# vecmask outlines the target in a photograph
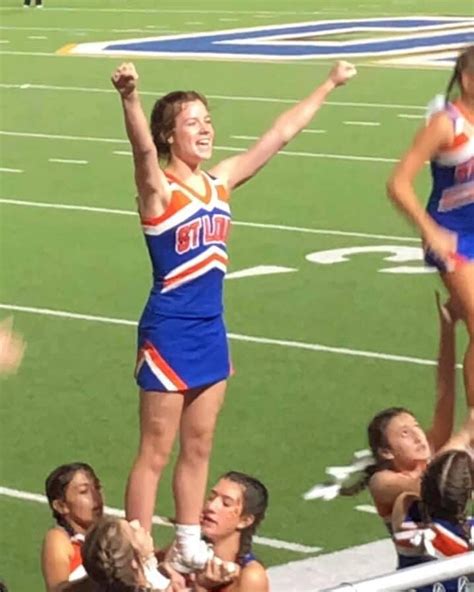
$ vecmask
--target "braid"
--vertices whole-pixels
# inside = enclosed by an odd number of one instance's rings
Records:
[[[349,497],[357,495],[368,487],[370,480],[375,473],[390,467],[390,461],[377,461],[374,463],[369,465],[361,472],[359,477],[353,484],[346,486],[343,485],[340,490],[340,495]]]
[[[119,519],[110,517],[105,517],[100,519],[88,533],[82,549],[83,561],[84,566],[91,579],[102,586],[106,592],[147,592],[148,588],[136,585],[136,574],[131,563],[136,559],[135,552],[131,544],[124,536]]]
[[[455,84],[458,80],[458,73],[457,68],[458,62],[456,62],[456,65],[453,72],[448,84],[445,94],[445,104],[448,104],[450,101],[450,96],[452,91]]]
[[[474,46],[470,46],[459,55],[456,61],[454,69],[446,90],[445,99],[446,104],[450,101],[452,90],[456,84],[462,91],[462,73],[467,70],[474,71]]]
[[[238,562],[241,563],[245,558],[245,556],[251,552],[252,548],[253,535],[254,535],[256,529],[253,524],[248,527],[244,529],[241,533],[239,548],[238,553]]]
[[[422,480],[421,488],[422,506],[422,515],[425,523],[429,523],[438,518],[447,520],[460,527],[466,539],[469,540],[469,530],[467,518],[467,506],[473,490],[473,465],[469,454],[464,451],[453,450],[445,453],[434,459],[428,467]]]
[[[230,480],[240,485],[242,489],[243,495],[242,516],[250,516],[254,519],[247,527],[241,530],[239,543],[238,558],[239,563],[243,561],[246,555],[251,552],[252,548],[253,537],[259,525],[264,518],[267,509],[269,496],[267,488],[257,479],[247,474],[234,471],[230,471],[220,478]]]
[[[53,517],[55,518],[57,525],[63,528],[67,533],[70,537],[73,537],[76,533],[73,528],[65,518],[65,517],[58,512],[54,510],[53,511]]]

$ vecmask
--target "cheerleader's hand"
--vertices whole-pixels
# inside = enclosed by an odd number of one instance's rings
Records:
[[[131,95],[136,90],[139,77],[134,65],[131,63],[122,63],[113,73],[111,79],[114,86],[121,96],[125,98]]]
[[[224,561],[215,555],[212,560],[208,561],[204,570],[196,574],[196,583],[205,588],[212,588],[219,585],[228,584],[235,580],[240,575],[240,567],[235,563],[228,561]]]
[[[445,265],[447,271],[453,271],[455,266],[455,257],[457,249],[457,234],[435,224],[424,236],[424,242],[428,250],[432,254]]]
[[[12,329],[12,318],[10,317],[0,323],[0,374],[11,374],[16,372],[23,358],[24,352],[26,348],[26,344],[21,336],[15,333]]]
[[[186,580],[184,576],[173,569],[169,563],[166,561],[159,565],[170,579],[170,584],[166,591],[167,592],[179,592],[188,590]]]
[[[357,71],[354,65],[349,62],[345,61],[337,61],[329,73],[329,77],[336,87],[343,85],[356,75]]]

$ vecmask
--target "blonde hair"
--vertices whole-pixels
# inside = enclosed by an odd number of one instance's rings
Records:
[[[140,560],[130,541],[125,537],[120,519],[112,517],[102,517],[87,533],[82,549],[83,566],[92,580],[101,586],[104,592],[146,592],[149,588],[136,584],[137,574],[131,562]]]

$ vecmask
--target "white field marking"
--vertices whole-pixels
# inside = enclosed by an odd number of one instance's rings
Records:
[[[340,10],[322,11],[273,11],[239,10],[200,10],[178,9],[133,9],[93,8],[54,7],[48,7],[48,12],[54,11],[63,12],[88,12],[145,13],[190,14],[244,14],[253,15],[257,14],[280,15],[306,15],[329,14],[338,14],[344,12]],[[17,10],[16,8],[10,7],[0,7],[0,11]],[[393,16],[392,13],[385,13],[389,16]]]
[[[113,151],[113,154],[123,156],[133,156],[133,153],[130,151]]]
[[[369,62],[357,62],[357,68],[388,69],[427,71],[446,70],[446,65],[451,66],[451,61],[447,64],[443,63],[434,63],[427,61],[420,61],[405,63],[400,60],[394,61],[385,60],[377,63]],[[59,53],[58,51],[49,53],[45,52],[17,51],[5,51],[1,50],[0,55],[64,58],[64,54]],[[294,67],[295,65],[315,68],[332,66],[333,62],[320,60],[316,61],[300,61],[296,62],[290,59],[278,61],[278,66],[288,65]],[[107,54],[73,54],[74,59],[95,59],[116,60],[117,56],[108,52]],[[233,59],[230,57],[209,57],[199,55],[197,59],[202,62],[214,62],[219,59],[224,62]],[[252,59],[252,63],[258,63],[265,64],[269,63],[273,65],[275,62],[264,57]],[[133,55],[136,60],[147,60],[152,59],[148,56],[144,55]],[[186,61],[193,58],[184,55],[182,56],[174,56],[175,59]],[[182,33],[182,31],[167,31],[167,33]],[[163,60],[168,58],[159,58]],[[325,102],[326,105],[331,103]]]
[[[344,121],[342,122],[346,125],[361,126],[370,126],[374,127],[382,125],[379,123],[381,122],[361,121]]]
[[[377,514],[377,510],[373,505],[367,504],[363,504],[355,507],[355,510],[367,513],[373,514]]]
[[[320,547],[312,547],[297,543],[289,542],[271,538],[257,536],[253,539],[258,545],[269,546],[275,548],[288,550],[308,554],[316,553],[322,550]],[[16,489],[0,486],[0,494],[9,497],[25,501],[30,501],[43,504],[49,504],[46,496]],[[106,506],[104,508],[105,514],[121,517],[125,517],[125,513],[122,509]],[[156,525],[170,527],[174,526],[170,521],[165,518],[158,516],[153,516],[152,522]]]
[[[184,23],[186,25],[202,25],[205,23],[201,21],[189,21]]]
[[[325,229],[320,229],[281,225],[275,224],[250,222],[233,220],[232,223],[235,226],[266,229],[322,235],[339,236],[370,239],[420,243],[420,239],[413,237],[406,237],[356,232]],[[123,215],[137,217],[137,212],[132,210],[125,210],[70,204],[60,204],[48,202],[43,202],[29,201],[5,198],[0,198],[0,203],[26,207],[33,207],[68,210]]]
[[[36,36],[30,36],[26,37],[29,39],[36,40],[45,40],[49,38],[46,36],[40,36],[34,35]]]
[[[124,143],[129,144],[128,140],[121,139],[105,138],[82,136],[58,135],[39,133],[18,132],[4,131],[0,131],[0,135],[8,136],[21,137],[26,137],[42,139],[55,139],[59,140],[82,141],[100,142],[111,143]]]
[[[397,114],[397,117],[404,119],[425,119],[425,116],[420,114]]]
[[[124,143],[129,144],[128,140],[122,139],[105,138],[84,136],[79,136],[52,134],[21,132],[17,132],[1,130],[0,135],[7,136],[62,140],[77,141],[103,142],[108,143]],[[339,160],[371,162],[394,163],[398,162],[398,159],[381,157],[352,155],[317,153],[281,150],[277,155],[319,158],[323,158]],[[233,147],[229,146],[214,146],[215,151],[240,152],[244,152],[246,148]]]
[[[23,170],[19,169],[8,168],[0,167],[0,172],[13,173],[23,173]]]
[[[414,357],[398,355],[339,347],[335,347],[318,344],[287,340],[252,336],[234,333],[228,333],[228,338],[232,340],[258,344],[279,346],[281,347],[323,352],[356,357],[360,357],[427,366],[436,366],[438,361]],[[110,317],[83,314],[44,308],[28,307],[4,303],[0,303],[0,309],[29,313],[47,316],[58,317],[109,324],[132,326],[136,327],[138,322],[129,320]],[[462,368],[462,364],[457,364],[456,368]]]
[[[347,155],[341,155],[321,153],[317,153],[298,151],[294,151],[280,150],[277,155],[305,157],[320,158],[324,158],[338,160],[342,160],[368,162],[395,163],[399,162],[399,159],[382,157]],[[241,148],[225,146],[214,146],[214,150],[218,150],[233,152],[241,152],[246,150],[245,148]]]
[[[305,129],[301,131],[303,132],[301,133],[319,134],[324,134],[328,132],[326,130],[318,129]]]
[[[218,20],[222,22],[236,22],[240,19],[234,18],[219,18]]]
[[[92,32],[127,33],[138,32],[136,33],[149,32],[149,30],[141,28],[111,29],[100,29],[81,27],[66,28],[54,27],[28,27],[6,26],[0,26],[0,30],[27,31],[38,31],[61,32]],[[152,29],[158,32],[168,32],[168,30],[161,27],[150,26]]]
[[[15,51],[11,51],[7,50],[9,51],[0,51],[0,55],[26,56],[37,57],[51,57],[58,56],[58,54],[54,53],[41,52],[37,52]]]
[[[28,88],[32,90],[84,92],[97,93],[116,94],[115,90],[111,88],[110,89],[93,87],[82,87],[34,84],[28,83],[14,84],[16,83],[0,83],[0,88],[17,89]],[[378,108],[415,110],[425,110],[426,106],[379,103],[326,101],[325,105],[345,107]],[[287,104],[295,104],[301,99],[289,99],[270,97],[240,96],[224,95],[212,95],[210,94],[205,96],[210,99],[236,101],[261,102],[265,102]],[[151,96],[155,97],[166,92],[161,90],[151,91],[145,91],[141,90],[140,94],[146,96]]]
[[[234,139],[251,140],[255,140],[259,139],[260,136],[256,136],[240,135],[232,135],[231,138]]]
[[[270,265],[261,265],[247,268],[237,271],[226,274],[226,280],[233,279],[238,279],[246,277],[251,277],[268,275],[286,273],[298,271],[298,269],[286,267]]]
[[[0,40],[0,44],[8,44],[11,42],[8,40]]]
[[[48,12],[54,11],[61,12],[102,12],[125,13],[143,13],[147,14],[154,13],[179,14],[240,14],[255,15],[257,12],[261,14],[264,12],[269,15],[280,15],[311,16],[324,14],[329,15],[345,15],[351,11],[351,17],[370,18],[365,11],[354,12],[352,9],[344,8],[329,10],[307,11],[260,11],[242,10],[238,11],[234,10],[215,10],[155,9],[135,9],[123,8],[119,9],[105,8],[84,8],[62,7],[48,7]],[[395,18],[393,12],[385,12],[377,11],[377,16],[382,17],[386,16]],[[8,11],[17,10],[15,7],[0,7],[0,11]],[[442,12],[431,16],[440,16],[447,18]],[[460,17],[450,17],[454,19]]]
[[[73,164],[83,165],[88,164],[88,161],[86,160],[63,159],[56,158],[50,158],[49,161],[50,162],[56,163]]]

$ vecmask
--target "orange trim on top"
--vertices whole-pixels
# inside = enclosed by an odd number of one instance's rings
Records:
[[[171,180],[176,183],[180,185],[195,197],[207,205],[210,201],[212,196],[212,190],[210,182],[206,174],[201,171],[201,175],[204,181],[206,191],[205,195],[200,194],[192,188],[187,185],[174,175],[165,170],[165,175]]]
[[[453,149],[457,148],[463,144],[469,141],[469,137],[464,133],[463,133],[456,136],[455,137],[452,143],[449,148],[450,150]]]
[[[433,546],[445,556],[452,556],[468,552],[469,548],[468,543],[451,533],[452,538],[444,532],[434,523],[433,528],[437,535],[433,542]]]
[[[471,113],[467,108],[460,100],[456,100],[453,104],[461,113],[465,119],[469,121],[472,124],[474,124],[474,113]]]
[[[162,215],[156,217],[146,218],[142,217],[140,222],[144,225],[149,226],[156,226],[165,221],[171,217],[190,203],[190,199],[186,195],[179,191],[176,190],[172,192],[171,199],[165,211]]]
[[[214,253],[202,261],[188,268],[184,271],[177,275],[173,276],[168,279],[164,281],[164,286],[167,287],[171,285],[204,267],[207,266],[210,262],[215,261],[219,262],[227,266],[229,260],[224,256],[220,255],[216,253]]]
[[[218,199],[222,201],[227,202],[230,200],[230,194],[229,192],[224,185],[219,184],[216,188],[218,196]]]
[[[82,559],[81,550],[82,544],[78,541],[71,541],[73,551],[72,555],[70,559],[69,568],[70,573],[74,572],[76,568],[82,565]]]
[[[150,341],[146,341],[144,345],[143,350],[149,354],[153,361],[168,379],[171,381],[178,391],[188,390],[188,386],[176,373],[167,363],[162,357]]]

